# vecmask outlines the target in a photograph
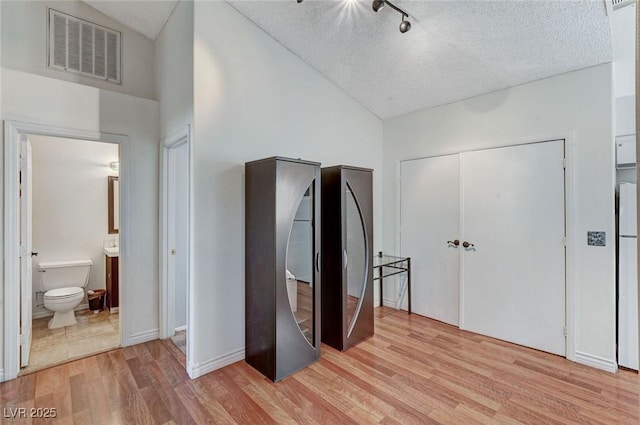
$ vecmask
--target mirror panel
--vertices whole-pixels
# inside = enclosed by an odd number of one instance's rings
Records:
[[[342,254],[346,257],[347,291],[347,311],[346,318],[348,326],[347,337],[351,334],[357,320],[358,314],[361,308],[363,298],[366,287],[367,277],[367,263],[368,255],[365,235],[364,224],[360,209],[348,183],[346,183],[346,252]]]
[[[313,181],[301,200],[293,222],[287,246],[286,277],[287,291],[290,307],[302,334],[305,336],[310,345],[314,346],[313,305],[314,254],[313,250],[314,244],[314,189]]]
[[[119,181],[117,176],[109,176],[108,179],[108,234],[115,234],[119,233]]]

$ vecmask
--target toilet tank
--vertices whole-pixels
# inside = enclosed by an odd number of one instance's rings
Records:
[[[89,279],[89,274],[92,264],[92,260],[76,260],[74,261],[42,262],[38,264],[38,270],[40,277],[40,288],[44,292],[54,289],[69,287],[86,287]]]

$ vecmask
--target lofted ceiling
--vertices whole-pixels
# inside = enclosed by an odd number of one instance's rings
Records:
[[[399,33],[400,15],[387,7],[376,13],[371,9],[371,0],[305,0],[299,4],[294,0],[272,0],[266,1],[228,0],[229,4],[379,117],[384,119],[432,107],[607,62],[612,61],[612,35],[604,0],[493,0],[417,1],[399,0],[393,3],[409,12],[412,29],[404,34]],[[152,39],[156,37],[175,6],[176,1],[101,1],[85,0],[88,4]]]

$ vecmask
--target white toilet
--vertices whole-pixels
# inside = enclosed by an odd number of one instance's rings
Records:
[[[53,318],[48,322],[48,329],[55,329],[75,324],[76,320],[74,310],[81,302],[84,297],[84,288],[88,285],[89,273],[93,262],[89,260],[73,261],[47,262],[39,263],[38,268],[40,279],[40,289],[44,294],[44,305],[46,309],[54,312]]]

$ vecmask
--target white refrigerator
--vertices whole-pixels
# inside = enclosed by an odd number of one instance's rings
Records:
[[[638,289],[637,266],[637,224],[636,201],[636,184],[626,183],[620,183],[619,231],[619,277],[618,281],[619,287],[618,312],[618,362],[620,366],[637,370],[639,362],[638,335]]]

